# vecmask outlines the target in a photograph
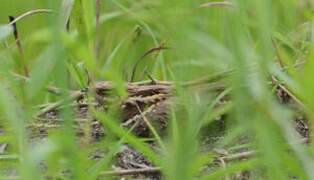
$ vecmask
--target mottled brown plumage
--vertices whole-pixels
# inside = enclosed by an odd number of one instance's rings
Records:
[[[170,84],[146,84],[140,85],[129,83],[126,86],[128,94],[128,98],[124,100],[121,106],[122,110],[122,126],[127,128],[131,128],[134,124],[135,126],[133,133],[142,137],[149,137],[152,135],[147,125],[143,119],[144,115],[157,130],[163,130],[167,127],[167,122],[170,105],[172,101],[172,92],[173,86]],[[105,92],[109,90],[109,85],[112,88],[111,84],[101,82],[96,85],[98,88],[98,92],[97,96],[101,98],[99,102],[105,102],[101,99],[105,99]],[[140,110],[142,113],[141,115]]]
[[[166,129],[170,106],[173,100],[172,96],[173,86],[171,83],[160,83],[155,84],[147,83],[140,84],[136,83],[126,83],[125,87],[128,93],[127,98],[120,101],[112,101],[112,99],[120,99],[114,96],[114,83],[107,81],[103,81],[95,84],[94,87],[85,89],[74,93],[78,94],[77,98],[73,100],[73,104],[75,111],[76,123],[75,127],[80,135],[84,131],[81,129],[87,126],[89,114],[88,107],[90,106],[94,106],[96,110],[105,111],[110,111],[109,105],[116,102],[121,109],[122,114],[121,119],[121,127],[130,128],[135,125],[133,132],[136,135],[142,137],[151,137],[152,134],[146,123],[143,119],[143,115],[151,123],[156,130],[160,131]],[[38,123],[33,126],[39,131],[39,134],[46,135],[49,129],[58,128],[61,120],[58,111],[63,106],[59,106],[44,113],[37,118]],[[101,122],[93,118],[91,122],[92,136],[96,141],[100,137],[103,130]],[[85,94],[89,92],[94,96],[94,102],[87,102]],[[98,130],[95,135],[95,131]]]

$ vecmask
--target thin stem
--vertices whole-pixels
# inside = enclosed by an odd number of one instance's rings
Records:
[[[39,13],[52,13],[53,11],[49,9],[39,9],[37,10],[32,10],[25,13],[21,15],[9,23],[8,25],[13,25],[15,23],[28,16]]]
[[[282,68],[286,67],[285,66],[282,60],[279,50],[278,44],[276,40],[272,38],[271,38],[273,45],[275,49],[275,51],[277,55],[278,61],[281,67]]]
[[[143,54],[136,62],[133,68],[130,82],[133,82],[136,70],[136,69],[138,65],[141,61],[143,58],[152,53],[156,51],[167,49],[169,49],[169,47],[166,47],[160,46],[158,47],[157,47],[150,49]]]
[[[166,148],[160,137],[155,129],[143,113],[141,109],[140,108],[137,103],[135,103],[136,107],[137,107],[138,111],[140,114],[142,118],[152,132],[157,140],[159,144],[160,145],[164,152],[166,152]]]
[[[223,2],[211,2],[203,4],[200,5],[199,8],[207,7],[222,6],[232,6],[234,5],[230,2],[225,2],[227,1]]]
[[[135,174],[150,173],[157,173],[161,171],[161,167],[151,167],[147,168],[133,169],[122,170],[106,171],[101,173],[100,175],[129,175]]]
[[[99,52],[99,33],[100,17],[101,1],[99,0],[97,0],[96,5],[96,25],[95,30],[96,32],[95,37],[94,52],[95,60],[99,59],[98,58]]]
[[[295,103],[302,109],[300,110],[305,110],[306,108],[305,104],[300,100],[291,92],[283,85],[280,82],[278,86],[281,89],[290,96]],[[278,83],[278,79],[276,77],[272,76],[272,78],[273,82]]]
[[[18,32],[16,23],[14,23],[12,24],[13,28],[13,32],[16,42],[17,45],[21,56],[21,64],[24,69],[25,76],[28,77],[29,77],[29,72],[24,59],[24,54],[22,45],[21,41],[19,37],[19,33]],[[15,18],[12,15],[10,16],[9,17],[10,22],[13,22]]]

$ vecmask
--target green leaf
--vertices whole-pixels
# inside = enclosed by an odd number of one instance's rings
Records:
[[[87,66],[88,70],[94,72],[96,67],[95,61],[94,58],[94,31],[95,29],[94,24],[95,18],[93,6],[94,2],[89,0],[76,0],[73,7],[72,17],[73,19],[79,34],[79,39],[84,46],[82,50],[87,56],[87,57],[83,59],[86,66]]]
[[[47,84],[47,80],[48,80],[50,74],[55,66],[58,59],[56,58],[58,57],[56,53],[60,53],[60,52],[56,50],[54,46],[48,46],[42,53],[39,57],[35,65],[30,74],[30,80],[26,87],[26,89],[27,95],[29,99],[35,99]]]
[[[67,66],[69,71],[71,75],[76,81],[80,86],[80,88],[84,88],[87,87],[87,78],[88,80],[87,74],[80,69],[77,64],[73,63],[74,62],[70,62],[66,64],[68,65]]]
[[[94,20],[95,22],[94,13],[93,1],[85,0],[76,0],[74,4],[72,17],[73,17],[75,23],[79,32],[83,37],[84,38],[88,38],[91,34],[94,26],[93,25]]]
[[[157,154],[152,150],[145,144],[139,139],[135,137],[136,136],[130,134],[119,125],[110,117],[104,113],[96,113],[96,117],[100,119],[106,126],[109,130],[118,136],[122,138],[124,137],[125,138],[125,142],[131,145],[142,153],[147,157],[149,157],[152,162],[157,165],[161,165],[162,164],[162,160],[161,156]]]
[[[135,123],[127,132],[115,145],[106,155],[105,157],[104,157],[100,160],[94,165],[89,169],[88,174],[91,177],[88,179],[94,179],[98,176],[102,169],[104,169],[108,167],[110,162],[114,156],[120,149],[122,147],[122,143],[124,143],[126,136],[130,134],[133,130],[137,123]]]
[[[116,12],[105,13],[107,14],[102,14],[99,19],[100,24],[101,24],[109,20],[113,19],[122,15],[123,15],[123,12],[119,11],[114,11]]]
[[[65,27],[70,17],[74,3],[74,0],[63,0],[62,3],[60,11],[61,23],[61,24]]]

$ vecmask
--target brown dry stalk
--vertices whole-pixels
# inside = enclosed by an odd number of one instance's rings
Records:
[[[143,58],[152,53],[156,51],[165,50],[165,49],[169,49],[169,47],[160,46],[158,47],[157,47],[150,49],[147,51],[142,55],[140,57],[136,62],[134,66],[132,71],[131,78],[130,82],[133,82],[136,70],[136,69],[138,65],[141,61]]]
[[[161,172],[162,167],[150,167],[146,168],[134,169],[121,170],[117,170],[101,172],[100,174],[101,176],[108,175],[130,175],[135,174],[152,173],[156,173]]]
[[[34,14],[43,13],[52,13],[53,11],[49,9],[38,9],[36,10],[32,10],[25,13],[21,15],[16,18],[12,17],[14,16],[9,16],[10,22],[8,25],[9,26],[13,26],[13,31],[16,41],[21,57],[22,61],[22,63],[21,63],[23,67],[25,72],[25,76],[27,77],[29,76],[29,72],[24,61],[24,54],[21,41],[19,37],[18,31],[17,28],[16,23],[26,17]]]
[[[161,172],[162,168],[160,167],[148,167],[150,168],[132,169],[122,170],[106,171],[101,173],[100,175],[130,175],[134,174],[151,173],[156,173]],[[218,157],[219,162],[223,161],[224,165],[225,166],[226,166],[225,161],[229,161],[239,159],[247,158],[257,153],[255,152],[257,151],[247,151],[239,153],[228,155],[229,156]]]
[[[133,118],[129,119],[125,122],[121,124],[123,127],[127,127],[132,123],[138,119],[138,118],[143,116],[144,114],[144,116],[148,113],[152,111],[155,107],[157,105],[153,104],[149,107],[143,112],[139,115],[135,115]]]
[[[271,38],[273,45],[275,49],[276,54],[277,54],[278,61],[281,67],[282,68],[286,67],[285,66],[282,60],[279,49],[277,41],[275,39]]]
[[[21,56],[21,64],[24,69],[25,76],[28,77],[29,77],[29,72],[24,59],[24,54],[22,45],[21,40],[20,40],[18,31],[16,23],[14,23],[12,24],[13,28],[13,32],[16,42],[18,48]],[[9,18],[10,22],[13,22],[15,18],[13,17],[15,16],[10,15]]]
[[[13,154],[10,154],[6,155],[2,155],[0,156],[0,160],[17,160],[21,157],[19,155]]]
[[[301,109],[301,110],[305,110],[306,108],[306,107],[302,101],[298,99],[295,95],[286,88],[283,84],[279,83],[278,87],[281,89],[291,97]],[[272,79],[274,83],[278,83],[278,80],[273,76],[272,75]]]
[[[209,7],[220,6],[232,6],[234,5],[230,2],[224,1],[226,2],[211,2],[203,4],[200,5],[199,8]]]
[[[151,74],[145,69],[145,71],[144,71],[149,78],[151,80],[152,84],[157,84],[156,80],[151,76],[153,75],[149,75]]]
[[[246,152],[236,153],[238,154],[233,154],[222,157],[224,160],[229,161],[237,159],[240,159],[247,158],[257,153],[255,152],[257,151],[244,151]]]
[[[72,93],[69,97],[64,100],[59,101],[55,103],[53,103],[50,105],[46,107],[37,113],[35,117],[37,117],[41,116],[46,113],[59,107],[63,105],[67,102],[69,102],[73,100],[80,99],[78,98],[84,95],[84,92],[78,91],[76,91]]]
[[[157,173],[161,172],[162,168],[160,167],[147,167],[149,168],[132,169],[123,170],[119,170],[105,171],[100,173],[100,176],[117,175],[115,176],[130,175],[136,174],[151,173]],[[18,176],[9,176],[5,177],[0,177],[0,179],[20,179],[20,177]]]
[[[153,126],[152,125],[143,113],[137,103],[136,104],[135,103],[136,107],[138,110],[142,118],[146,124],[152,132],[157,140],[157,141],[163,150],[166,150],[166,148],[162,141],[160,137]]]
[[[34,14],[43,13],[52,13],[53,11],[49,9],[38,9],[36,10],[32,10],[25,13],[19,16],[12,21],[8,24],[9,26],[12,25],[17,22],[26,17]]]

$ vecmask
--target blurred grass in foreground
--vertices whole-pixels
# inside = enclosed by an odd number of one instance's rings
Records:
[[[1,0],[0,29],[0,129],[4,131],[0,138],[0,144],[9,142],[7,154],[0,154],[0,178],[7,175],[8,168],[18,170],[21,179],[41,179],[45,176],[55,179],[96,179],[103,171],[108,170],[115,154],[126,142],[141,152],[157,166],[161,166],[166,179],[179,180],[198,178],[203,179],[216,179],[227,178],[240,171],[252,171],[250,179],[288,179],[294,177],[301,179],[314,179],[313,170],[314,166],[312,146],[306,146],[299,144],[300,138],[291,124],[296,114],[293,108],[278,103],[268,82],[273,75],[288,88],[305,106],[302,111],[306,116],[310,125],[314,123],[314,86],[313,81],[314,73],[312,35],[312,25],[313,2],[309,0],[298,1],[294,0],[233,0],[231,6],[211,6],[204,1],[172,0],[143,0],[139,1],[121,0],[101,0],[99,29],[96,28],[96,2],[85,0],[41,1]],[[135,73],[135,81],[148,80],[143,74],[145,68],[157,80],[175,81],[177,97],[182,104],[179,110],[172,106],[171,111],[169,133],[161,141],[166,147],[162,153],[157,153],[149,148],[146,144],[119,125],[119,113],[114,110],[105,113],[94,112],[95,116],[101,120],[106,128],[105,137],[95,144],[91,144],[89,135],[85,135],[83,142],[78,140],[73,129],[74,119],[71,108],[65,108],[61,115],[65,120],[61,128],[50,134],[43,143],[28,142],[27,126],[34,121],[37,105],[53,102],[67,98],[65,94],[58,96],[50,95],[45,88],[49,84],[65,90],[77,90],[87,87],[88,76],[85,69],[89,72],[92,82],[103,80],[111,80],[117,84],[116,93],[121,97],[127,96],[122,84],[130,80],[133,66],[138,58],[148,50],[163,44],[170,49],[153,53],[145,58],[139,65]],[[223,138],[215,144],[216,148],[229,149],[235,144],[238,137],[245,136],[252,140],[251,146],[259,154],[245,161],[228,162],[226,167],[217,168],[204,174],[204,166],[212,163],[214,155],[210,152],[201,152],[203,140],[202,134],[218,130],[208,125],[214,124],[214,108],[220,99],[228,95],[231,105],[219,111],[227,112],[227,128]],[[204,93],[191,92],[180,86],[180,83],[206,76],[211,76],[232,69],[234,73],[229,76],[214,81],[226,83],[231,88],[224,91],[217,98],[211,90]],[[33,15],[19,21],[17,25],[24,52],[22,57],[12,33],[12,28],[6,26],[9,22],[8,15],[18,16],[27,11],[41,8],[53,10],[53,13],[45,13]],[[96,148],[104,149],[107,153],[101,160],[96,162],[89,159],[88,155]],[[26,82],[17,78],[14,74],[24,75],[22,60],[30,73],[30,80]],[[286,67],[285,73],[275,60],[277,56]],[[71,176],[63,177],[59,174],[71,168]],[[307,61],[299,70],[293,65],[301,61]],[[44,160],[48,171],[43,171],[40,165]],[[95,56],[95,40],[98,40],[98,52]],[[68,33],[66,27],[69,16],[71,18]],[[6,157],[13,154],[18,156],[12,159]],[[271,40],[279,45],[277,51]],[[110,177],[101,176],[104,180]],[[86,126],[86,132],[90,131]]]

